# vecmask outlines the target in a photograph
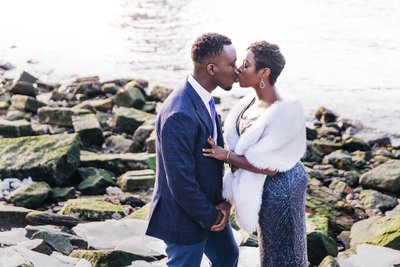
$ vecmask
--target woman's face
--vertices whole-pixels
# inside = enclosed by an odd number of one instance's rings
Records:
[[[256,70],[254,55],[249,49],[242,64],[238,69],[239,83],[241,87],[254,87],[260,84],[260,76]]]

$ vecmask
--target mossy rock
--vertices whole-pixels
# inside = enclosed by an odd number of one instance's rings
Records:
[[[368,219],[357,222],[352,226],[351,231],[351,247],[355,247],[359,244],[368,244],[386,247],[398,250],[400,250],[400,214],[393,214],[386,216],[382,217],[378,216],[372,217]]]
[[[128,171],[135,170],[141,170],[148,169],[148,162],[149,154],[145,153],[135,153],[113,154],[102,154],[85,151],[82,151],[80,159],[82,167],[93,167],[110,171],[116,174],[116,175],[120,175]]]
[[[65,215],[69,215],[77,217],[84,220],[91,221],[102,221],[108,219],[119,219],[126,216],[130,213],[132,208],[127,205],[117,205],[107,202],[103,198],[95,197],[84,197],[86,198],[75,199],[71,199],[67,201],[60,211],[60,214]]]
[[[53,200],[57,200],[61,199],[62,200],[74,198],[76,192],[74,187],[55,187],[53,188],[52,189],[52,193],[51,197]]]
[[[317,139],[312,141],[312,150],[317,152],[317,154],[321,154],[321,153],[326,155],[331,153],[342,148],[342,145],[343,144],[330,141]]]
[[[80,142],[78,134],[61,134],[57,135],[47,135],[27,137],[11,138],[0,138],[0,177],[10,177],[25,178],[30,176],[34,181],[45,181],[53,186],[67,183],[69,178],[76,170],[80,162],[79,153],[80,155]]]
[[[155,120],[155,115],[148,113],[142,111],[137,109],[132,108],[120,107],[114,112],[112,120],[112,126],[115,132],[122,133],[133,134],[139,126],[143,125],[147,122],[151,122]]]
[[[319,232],[327,236],[328,236],[328,218],[316,215],[308,214],[307,212],[306,217],[307,234],[308,233],[315,232]]]
[[[116,183],[113,179],[113,174],[108,171],[103,169],[89,168],[78,168],[80,175],[84,180],[78,185],[78,189],[84,193],[84,194],[97,195],[105,193],[107,186],[115,186]]]
[[[75,132],[78,133],[81,139],[83,146],[87,146],[94,145],[101,146],[104,140],[103,133],[99,122],[94,114],[84,114],[80,115],[72,115],[72,122]]]
[[[29,111],[35,113],[36,113],[39,108],[43,106],[45,106],[45,104],[39,101],[35,98],[29,96],[23,95],[13,95],[11,100],[12,102],[12,106],[18,109],[23,110]]]
[[[14,205],[29,208],[35,208],[41,206],[48,199],[50,192],[51,194],[51,189],[49,185],[45,182],[38,182],[33,184],[22,186],[11,192],[6,198],[7,202],[13,203]]]
[[[32,134],[32,129],[31,124],[27,120],[23,119],[12,121],[7,120],[3,119],[0,119],[0,136],[5,137],[15,137],[28,136]]]
[[[89,110],[85,109],[78,109],[59,107],[55,108],[51,107],[42,107],[37,110],[39,111],[38,112],[39,122],[45,124],[52,124],[56,125],[72,127],[73,126],[72,121],[72,116],[75,115],[79,115],[88,114],[92,113]]]
[[[334,257],[330,256],[326,256],[323,260],[318,267],[340,267],[340,266]]]
[[[150,154],[148,157],[148,163],[147,161],[148,167],[154,171],[156,171],[156,155],[154,154]]]
[[[131,214],[123,218],[124,219],[137,219],[144,220],[148,221],[149,219],[150,213],[151,203],[147,203],[147,204],[131,213]]]
[[[338,203],[340,199],[333,191],[326,187],[321,187],[310,185],[307,191],[306,200],[306,206],[315,212],[319,215],[333,220],[337,218],[341,213],[339,207],[337,207],[337,203]]]
[[[143,256],[121,251],[113,250],[75,250],[69,255],[72,257],[89,260],[93,267],[115,267],[128,266],[134,261],[143,260],[141,261],[152,262],[158,260],[153,257]]]

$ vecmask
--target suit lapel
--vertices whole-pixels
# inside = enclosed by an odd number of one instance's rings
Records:
[[[196,113],[200,119],[206,127],[208,131],[210,136],[212,136],[212,121],[208,111],[200,97],[195,91],[192,87],[189,82],[186,82],[186,87],[194,105]]]

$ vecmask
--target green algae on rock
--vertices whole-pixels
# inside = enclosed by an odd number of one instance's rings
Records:
[[[50,135],[34,136],[14,138],[4,138],[0,139],[0,178],[9,177],[25,178],[30,176],[34,181],[45,181],[51,185],[60,185],[68,182],[68,180],[78,167],[80,163],[80,140],[78,134],[60,134],[56,135]]]

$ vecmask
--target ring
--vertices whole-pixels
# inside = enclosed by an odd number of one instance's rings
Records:
[[[212,154],[215,154],[215,152],[216,151],[212,150]]]

